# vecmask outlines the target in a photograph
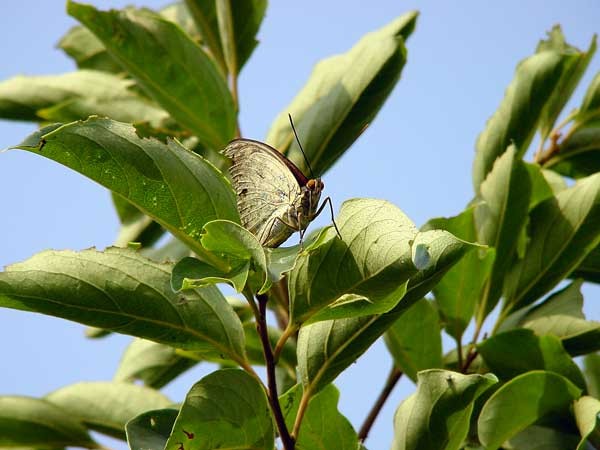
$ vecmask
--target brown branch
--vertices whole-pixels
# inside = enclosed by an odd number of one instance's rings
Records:
[[[361,442],[365,441],[377,417],[390,394],[402,375],[402,371],[394,365],[391,369],[385,384],[382,389],[378,397],[365,420],[360,429],[358,437]]]
[[[266,319],[266,307],[268,299],[266,295],[257,294],[256,298],[258,302],[257,330],[261,340],[265,361],[267,374],[268,396],[278,430],[285,450],[294,450],[295,446],[295,441],[291,436],[287,427],[285,421],[279,402],[276,382],[275,365],[272,348],[269,340]]]

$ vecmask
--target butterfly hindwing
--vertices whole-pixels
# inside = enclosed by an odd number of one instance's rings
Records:
[[[301,183],[306,184],[306,177],[290,162],[273,148],[261,142],[245,139],[235,139],[223,150],[223,154],[232,160],[232,165],[229,170],[232,178],[232,182],[237,198],[237,203],[242,225],[256,236],[263,246],[275,247],[287,239],[295,230],[284,223],[286,215],[290,207],[301,194]]]

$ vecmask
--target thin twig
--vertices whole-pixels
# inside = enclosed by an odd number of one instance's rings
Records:
[[[462,336],[460,336],[456,339],[457,347],[457,353],[458,367],[461,368],[463,364],[463,355]]]
[[[288,430],[285,421],[279,402],[276,382],[275,367],[275,363],[271,346],[268,335],[266,319],[266,306],[268,298],[265,294],[260,294],[255,296],[258,302],[257,330],[260,337],[263,348],[267,373],[268,397],[278,430],[285,450],[294,450],[295,443]]]
[[[465,374],[467,373],[469,368],[472,363],[476,358],[478,355],[478,351],[477,353],[476,347],[473,347],[470,349],[463,367],[461,369],[461,373]]]
[[[277,362],[282,351],[287,341],[291,336],[297,332],[297,328],[289,324],[288,325],[283,332],[278,341],[276,345],[273,353],[274,361]]]
[[[379,395],[370,411],[360,429],[358,435],[358,437],[361,442],[365,441],[376,419],[389,396],[402,375],[402,371],[394,365],[391,369],[387,379]]]
[[[301,424],[305,413],[308,407],[309,401],[312,396],[312,392],[309,390],[304,390],[300,401],[295,420],[292,432],[292,439],[297,440],[299,433]]]

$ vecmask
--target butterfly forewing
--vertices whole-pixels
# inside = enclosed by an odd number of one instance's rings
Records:
[[[295,206],[302,193],[302,188],[308,180],[299,169],[273,148],[261,142],[245,139],[235,139],[223,150],[223,154],[232,160],[230,172],[234,189],[236,193],[238,209],[243,226],[257,236],[262,245],[270,247],[276,247],[288,238],[296,229],[285,224],[289,209]]]

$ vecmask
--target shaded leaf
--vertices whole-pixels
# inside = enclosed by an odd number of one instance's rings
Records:
[[[582,178],[600,171],[600,120],[597,119],[578,127],[563,140],[559,146],[559,151],[555,152],[548,160],[544,162],[544,167],[566,176],[577,179]]]
[[[528,233],[530,240],[527,250],[523,258],[516,262],[509,273],[505,288],[507,303],[512,311],[529,304],[549,291],[560,281],[575,269],[592,250],[600,244],[600,229],[597,225],[600,221],[600,173],[580,181],[573,186],[538,204],[531,213]]]
[[[599,417],[600,411],[600,400],[589,396],[583,396],[573,403],[573,410],[576,422],[581,435],[581,440],[576,450],[584,450],[588,448],[586,443],[588,439],[596,445],[600,442],[600,421]]]
[[[482,375],[465,375],[454,372],[436,369],[421,371],[418,375],[417,391],[401,403],[394,416],[394,440],[392,444],[392,450],[431,449],[450,450],[459,449],[468,432],[470,418],[474,402],[484,391],[498,381],[492,374]]]
[[[495,162],[490,172],[481,184],[479,197],[481,201],[475,209],[474,214],[478,238],[478,242],[488,245],[496,250],[490,276],[484,288],[481,300],[481,316],[477,319],[482,320],[495,308],[502,293],[502,286],[506,272],[511,267],[516,251],[519,238],[528,218],[531,187],[528,171],[518,156],[516,147],[512,144]]]
[[[486,448],[492,450],[497,448],[505,441],[531,425],[538,420],[552,414],[566,412],[572,401],[579,398],[581,391],[567,379],[553,372],[537,371],[531,371],[516,377],[505,384],[492,395],[485,404],[479,416],[478,423],[479,440]]]
[[[239,221],[233,192],[225,177],[204,159],[171,140],[166,145],[154,139],[139,138],[133,126],[105,119],[91,118],[84,122],[76,122],[59,127],[45,128],[29,136],[18,148],[33,152],[54,160],[81,173],[125,198],[143,212],[155,220],[199,254],[207,254],[200,244],[200,235],[205,223],[218,218]]]
[[[401,302],[389,312],[385,314],[319,322],[304,326],[300,330],[298,340],[298,373],[305,389],[309,389],[314,393],[332,381],[346,368],[365,352],[409,307],[422,298],[434,287],[448,270],[462,258],[466,251],[470,249],[470,245],[453,237],[448,233],[435,231],[418,234],[418,237],[438,237],[437,243],[443,245],[431,245],[429,253],[430,265],[415,274],[409,282],[407,291]]]
[[[163,450],[170,435],[178,413],[177,409],[161,409],[150,411],[143,413],[129,421],[126,425],[126,432],[128,445],[131,450]]]
[[[600,283],[600,245],[591,251],[575,270],[571,275],[571,277],[576,278],[582,278],[587,281],[596,283]]]
[[[470,251],[455,266],[450,269],[433,289],[436,304],[443,319],[444,327],[449,334],[456,339],[461,339],[463,333],[471,320],[482,289],[491,269],[494,258],[494,250],[480,249],[476,251]],[[425,230],[435,228],[446,230],[464,241],[473,242],[477,241],[474,217],[474,207],[467,209],[457,216],[448,218],[436,218],[429,221],[423,228]]]
[[[164,450],[178,450],[181,443],[185,446],[189,445],[198,450],[211,450],[217,448],[246,448],[272,450],[274,446],[274,436],[273,423],[264,390],[255,378],[240,370],[234,369],[226,369],[213,372],[194,385],[188,393]]]
[[[533,209],[539,203],[551,197],[562,190],[566,189],[566,184],[563,178],[554,171],[543,169],[537,164],[522,162],[528,171],[531,187],[531,193],[529,203],[529,210]]]
[[[0,447],[31,447],[45,449],[61,448],[67,446],[81,447],[93,449],[101,447],[89,435],[85,427],[75,418],[66,411],[45,400],[27,397],[11,396],[1,396],[0,401]]]
[[[190,368],[197,364],[197,361],[188,358],[178,354],[176,349],[172,347],[143,339],[134,339],[129,345],[124,352],[114,376],[114,381],[132,382],[139,380],[143,381],[144,385],[157,389],[162,387]]]
[[[333,313],[348,317],[386,312],[395,306],[404,293],[408,279],[416,271],[411,259],[411,244],[417,233],[416,227],[400,210],[389,202],[370,199],[353,199],[343,203],[337,222],[343,240],[338,239],[336,232],[331,228],[325,232],[304,252],[299,255],[293,269],[289,274],[288,283],[290,294],[290,321],[296,325],[308,320],[329,319],[333,318],[318,312],[326,308],[329,315]]]
[[[335,386],[329,385],[320,392],[310,399],[307,409],[305,413],[296,443],[296,450],[311,450],[315,449],[328,450],[356,450],[358,446],[358,437],[350,422],[338,410],[339,391]],[[279,398],[286,424],[289,429],[293,428],[294,423],[302,395],[302,385],[296,385]]]
[[[577,445],[580,439],[579,435],[568,430],[562,429],[556,426],[552,427],[536,425],[532,425],[507,441],[507,447],[513,450],[557,450],[574,449]]]
[[[579,123],[583,123],[600,116],[600,73],[599,71],[592,80],[585,94],[577,115],[575,120]]]
[[[544,370],[559,373],[584,391],[586,388],[586,383],[579,368],[564,349],[559,338],[551,335],[536,336],[533,331],[524,329],[517,329],[490,337],[477,346],[478,351],[491,371],[502,380],[509,380],[523,373],[535,370]]]
[[[168,398],[158,391],[149,388],[128,383],[110,382],[82,382],[59,389],[47,395],[45,399],[58,406],[71,416],[78,419],[90,429],[121,439],[125,440],[125,424],[131,419],[146,411],[167,407],[172,403]]]
[[[418,372],[425,369],[442,368],[442,347],[439,318],[437,311],[427,299],[421,299],[408,308],[394,323],[385,334],[385,342],[398,368],[416,383]]]
[[[552,51],[560,52],[564,59],[564,64],[560,78],[557,83],[555,88],[548,99],[540,119],[540,131],[542,140],[545,140],[551,132],[557,118],[570,98],[574,90],[577,86],[597,48],[596,35],[592,39],[590,45],[587,51],[583,52],[567,43],[562,32],[560,25],[555,25],[552,30],[548,33],[548,39],[539,43],[537,52]]]
[[[380,29],[365,36],[348,52],[325,59],[317,64],[305,86],[275,120],[267,136],[267,142],[288,156],[303,172],[307,173],[306,163],[293,137],[288,120],[288,112],[292,115],[312,167],[315,173],[323,175],[360,135],[373,119],[398,80],[406,59],[405,41],[414,29],[418,12],[409,12]]]
[[[476,145],[476,154],[473,167],[473,182],[475,191],[479,193],[479,186],[491,170],[496,159],[513,143],[518,150],[517,158],[521,158],[528,147],[543,115],[545,107],[560,81],[566,62],[577,58],[576,54],[570,56],[554,50],[547,50],[535,54],[520,62],[517,67],[514,77],[506,91],[505,96],[497,110],[488,121],[483,132],[479,135]]]
[[[0,306],[46,314],[109,330],[132,335],[188,350],[221,352],[239,363],[244,363],[244,337],[241,323],[232,308],[216,288],[210,287],[177,294],[170,289],[170,273],[172,265],[153,262],[128,249],[110,248],[103,252],[87,250],[78,253],[70,251],[48,251],[37,254],[25,262],[8,266],[0,276]]]
[[[589,394],[596,398],[600,397],[600,354],[587,354],[583,360],[584,374],[586,378]]]
[[[202,37],[202,40],[212,58],[213,58],[224,75],[227,71],[227,68],[224,57],[222,48],[216,9],[216,1],[192,0],[184,0],[191,14]]]
[[[139,85],[180,123],[191,131],[207,146],[214,149],[221,149],[234,136],[236,117],[232,98],[225,81],[212,61],[200,47],[177,25],[148,10],[127,9],[120,11],[113,10],[106,12],[97,10],[93,7],[68,1],[67,12],[87,27],[102,41],[110,55],[134,77]]]

